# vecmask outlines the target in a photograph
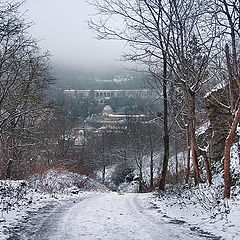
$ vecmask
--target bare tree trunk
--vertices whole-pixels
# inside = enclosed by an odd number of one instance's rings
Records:
[[[238,101],[233,105],[234,98],[233,94],[235,89],[237,89],[236,97],[239,98],[240,84],[239,64],[238,60],[237,49],[236,32],[239,31],[239,26],[236,25],[236,22],[239,21],[239,8],[234,8],[232,13],[231,7],[232,8],[231,4],[227,1],[223,0],[222,2],[224,6],[222,9],[222,13],[226,16],[228,23],[228,27],[230,30],[232,54],[230,54],[229,47],[226,43],[225,49],[225,53],[226,57],[228,74],[229,84],[229,92],[231,104],[231,108],[233,116],[235,116],[228,136],[225,141],[224,164],[224,177],[225,185],[224,194],[224,198],[229,198],[230,196],[231,181],[230,170],[230,152],[233,141],[236,133],[236,129],[240,119],[240,106]],[[239,87],[235,88],[235,83]],[[235,113],[235,109],[238,111]]]
[[[189,90],[187,95],[188,97],[188,109],[189,113],[190,129],[191,142],[192,158],[194,166],[195,176],[195,182],[196,184],[200,183],[200,177],[198,165],[198,158],[201,154],[203,157],[204,163],[206,171],[208,181],[211,186],[212,180],[212,176],[210,168],[210,165],[208,161],[206,153],[202,150],[200,150],[197,144],[196,136],[195,131],[196,133],[196,126],[195,107],[195,97],[194,93]]]
[[[163,165],[160,182],[159,185],[159,190],[165,190],[166,178],[167,170],[168,166],[169,154],[169,138],[168,119],[168,115],[167,88],[167,61],[166,56],[163,56],[163,88],[164,106],[164,140],[164,152]]]
[[[200,151],[200,156],[201,154],[203,158],[206,171],[207,177],[209,184],[210,186],[212,183],[212,174],[210,169],[210,165],[208,160],[206,152],[205,152],[201,150]]]
[[[232,64],[231,64],[229,48],[228,44],[226,44],[225,47],[225,52],[227,64],[228,74],[229,90],[229,95],[231,107],[231,110],[233,113],[234,109],[234,98],[233,85],[234,87],[233,79],[233,75]]]
[[[240,106],[239,104],[238,110],[235,117],[229,134],[226,140],[225,145],[225,149],[224,158],[225,156],[224,163],[224,180],[225,184],[224,193],[224,198],[229,198],[230,196],[231,181],[230,172],[230,152],[231,148],[235,135],[237,126],[239,122],[240,118]]]
[[[151,149],[150,158],[150,191],[154,190],[153,189],[153,149]]]
[[[176,183],[180,182],[179,181],[178,170],[178,149],[177,140],[175,140],[175,160],[176,174]]]
[[[200,177],[199,169],[198,165],[197,156],[195,149],[193,145],[193,141],[191,140],[192,157],[192,158],[194,169],[194,175],[195,185],[199,184],[201,182]]]
[[[194,169],[194,177],[196,186],[199,182],[200,184],[200,176],[198,164],[198,155],[196,150],[197,150],[196,138],[195,134],[196,128],[195,109],[195,96],[193,92],[189,89],[187,88],[186,90],[187,100],[189,124],[189,134],[191,138],[191,146],[192,158]]]
[[[150,185],[149,190],[152,191],[153,189],[153,165],[154,165],[153,161],[154,149],[154,145],[152,137],[152,131],[150,131],[151,127],[148,126],[148,138],[150,150]]]
[[[104,185],[105,181],[106,169],[106,168],[105,164],[103,165],[102,174],[102,182]]]
[[[229,47],[227,43],[225,47],[225,52],[227,63],[228,72],[229,84],[229,92],[231,104],[231,108],[233,114],[234,113],[233,100],[233,90],[234,84],[233,79],[234,77],[237,84],[239,90],[240,88],[240,83],[238,71],[237,57],[235,33],[233,23],[232,21],[229,21],[230,26],[231,30],[232,50],[232,65],[231,62],[230,58]],[[225,184],[224,193],[224,198],[229,198],[230,196],[231,181],[230,170],[230,152],[231,148],[235,135],[237,126],[239,122],[240,116],[240,105],[238,105],[238,109],[233,120],[232,126],[230,130],[229,134],[225,142],[224,163],[224,180]],[[226,8],[226,12],[228,13],[227,5],[225,1],[224,0],[224,4]]]
[[[10,158],[7,165],[6,178],[7,179],[11,179],[12,168],[13,160],[11,159]]]
[[[139,184],[139,191],[140,193],[143,192],[143,179],[142,166],[143,164],[142,163],[142,159],[143,158],[139,159],[139,171],[140,175]]]
[[[187,124],[186,128],[186,132],[187,146],[187,159],[186,174],[186,184],[187,184],[189,180],[190,170],[190,155],[191,151],[190,140],[189,131],[189,127]]]

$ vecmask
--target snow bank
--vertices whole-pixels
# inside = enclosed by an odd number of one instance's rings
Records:
[[[218,236],[224,239],[239,239],[240,235],[240,223],[239,219],[240,209],[240,199],[239,194],[230,200],[222,199],[221,196],[223,191],[222,187],[217,186],[216,183],[221,179],[215,178],[213,186],[209,187],[201,183],[198,187],[181,190],[183,188],[172,187],[168,188],[166,192],[159,194],[157,193],[150,201],[156,210],[161,213],[164,219],[169,222],[175,224],[182,224],[190,226],[193,231],[206,232],[213,234],[214,236]]]
[[[41,212],[41,210],[50,205],[51,209],[65,201],[70,201],[80,197],[97,194],[95,192],[107,192],[108,190],[105,186],[85,176],[59,169],[50,170],[45,173],[32,176],[27,181],[20,181],[4,180],[0,181],[0,239],[8,239],[14,227],[18,226],[18,223],[24,221],[28,218],[28,213],[33,212]]]
[[[222,239],[240,239],[240,223],[239,219],[240,211],[240,167],[238,151],[238,145],[236,142],[231,149],[231,173],[236,185],[231,190],[231,199],[223,199],[224,186],[223,171],[222,167],[216,167],[218,173],[213,176],[213,183],[210,187],[208,184],[202,183],[195,187],[186,185],[184,188],[182,185],[167,185],[166,192],[155,193],[150,199],[150,202],[156,211],[161,213],[164,219],[168,222],[174,224],[181,224],[189,226],[194,231],[202,232],[204,234],[209,233]],[[209,238],[213,238],[210,235]]]
[[[139,182],[137,181],[134,181],[130,182],[125,182],[119,185],[118,190],[118,191],[128,193],[137,193],[139,190]]]
[[[79,173],[73,173],[66,170],[58,169],[52,169],[41,175],[40,174],[30,177],[29,180],[30,187],[38,191],[50,193],[55,194],[69,194],[73,192],[80,191],[108,191],[108,190],[105,186],[90,178],[86,176],[78,174]]]
[[[207,122],[198,127],[196,131],[196,136],[199,136],[205,133],[210,126],[210,121]]]

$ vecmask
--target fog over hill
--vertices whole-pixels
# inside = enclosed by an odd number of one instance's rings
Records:
[[[80,69],[78,68],[96,69],[100,70],[104,68],[104,70],[115,68],[121,64],[115,60],[121,58],[121,56],[124,51],[124,46],[122,42],[112,41],[100,41],[94,38],[94,35],[88,27],[87,21],[89,20],[91,14],[93,14],[93,9],[83,0],[71,0],[69,3],[62,0],[43,0],[39,1],[31,0],[23,1],[22,12],[26,11],[25,16],[29,21],[35,23],[30,30],[30,32],[39,42],[42,49],[48,49],[52,56],[51,58],[54,63],[62,64],[71,68]]]
[[[125,69],[120,67],[118,68],[105,69],[99,70],[87,68],[76,69],[64,67],[59,65],[54,68],[54,70],[56,77],[55,87],[63,89],[121,89],[142,89],[147,87],[145,81],[147,77],[135,71]],[[124,78],[128,80],[120,83],[110,82],[115,78]]]

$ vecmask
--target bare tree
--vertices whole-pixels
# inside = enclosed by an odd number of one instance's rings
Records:
[[[17,156],[14,151],[20,148],[22,149],[33,146],[35,137],[33,137],[34,127],[40,126],[41,116],[46,116],[44,113],[49,106],[46,100],[46,90],[52,82],[52,78],[50,72],[49,59],[49,53],[41,53],[39,48],[36,43],[26,31],[31,25],[26,23],[19,11],[21,3],[1,2],[0,19],[1,19],[0,28],[0,89],[0,146],[2,150],[1,154],[5,157],[3,166],[9,170],[9,159],[14,162]],[[33,124],[35,118],[35,126]]]
[[[205,21],[209,18],[209,6],[206,1],[198,0],[165,0],[161,1],[149,0],[137,1],[139,0],[126,0],[122,1],[112,0],[93,0],[91,2],[97,9],[101,17],[99,21],[91,21],[90,25],[95,31],[100,39],[118,39],[126,41],[133,49],[132,53],[125,55],[125,59],[134,61],[138,61],[147,65],[152,70],[152,66],[157,66],[161,68],[162,76],[155,71],[151,71],[157,78],[162,81],[164,105],[164,141],[165,145],[162,175],[159,188],[163,190],[165,186],[165,181],[169,155],[169,132],[167,95],[168,71],[171,71],[174,76],[175,84],[180,87],[184,95],[188,113],[188,119],[189,133],[191,137],[191,143],[192,157],[194,165],[195,179],[196,184],[200,182],[200,176],[198,164],[198,157],[202,154],[204,161],[208,180],[211,185],[211,172],[206,152],[198,147],[195,134],[196,128],[196,113],[195,109],[197,94],[203,85],[210,77],[208,74],[208,65],[212,56],[216,33],[214,26]],[[123,25],[117,26],[113,25],[113,19],[122,20]]]
[[[102,15],[100,21],[91,21],[90,24],[91,28],[94,29],[99,38],[110,39],[118,39],[126,41],[132,48],[132,53],[129,53],[124,56],[125,60],[136,61],[146,64],[148,66],[151,73],[157,80],[163,82],[162,87],[164,106],[164,157],[161,181],[160,182],[160,189],[164,190],[165,186],[169,154],[169,140],[168,117],[167,86],[167,66],[166,57],[168,46],[168,41],[163,41],[169,38],[170,29],[165,27],[170,25],[163,20],[165,1],[149,1],[127,0],[122,1],[112,0],[95,0],[90,2],[94,6],[95,6],[99,14]],[[156,56],[158,62],[161,61],[160,67],[163,71],[156,71],[161,74],[156,74],[151,65],[151,63],[156,62]],[[122,28],[113,26],[111,21],[115,18],[122,20]]]
[[[230,106],[232,117],[232,125],[230,129],[225,143],[224,164],[224,178],[225,184],[224,195],[225,199],[230,197],[231,180],[230,171],[230,150],[233,143],[236,132],[237,127],[240,120],[240,106],[239,102],[240,82],[240,75],[239,54],[239,50],[237,46],[239,45],[240,31],[240,2],[237,0],[216,0],[214,1],[216,8],[216,14],[215,14],[217,21],[219,27],[221,27],[224,35],[225,48],[226,66],[227,64],[228,82],[229,90]]]

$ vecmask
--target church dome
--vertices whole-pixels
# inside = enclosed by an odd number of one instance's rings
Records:
[[[109,114],[113,113],[113,111],[110,105],[106,105],[103,109],[102,113],[105,114]]]

